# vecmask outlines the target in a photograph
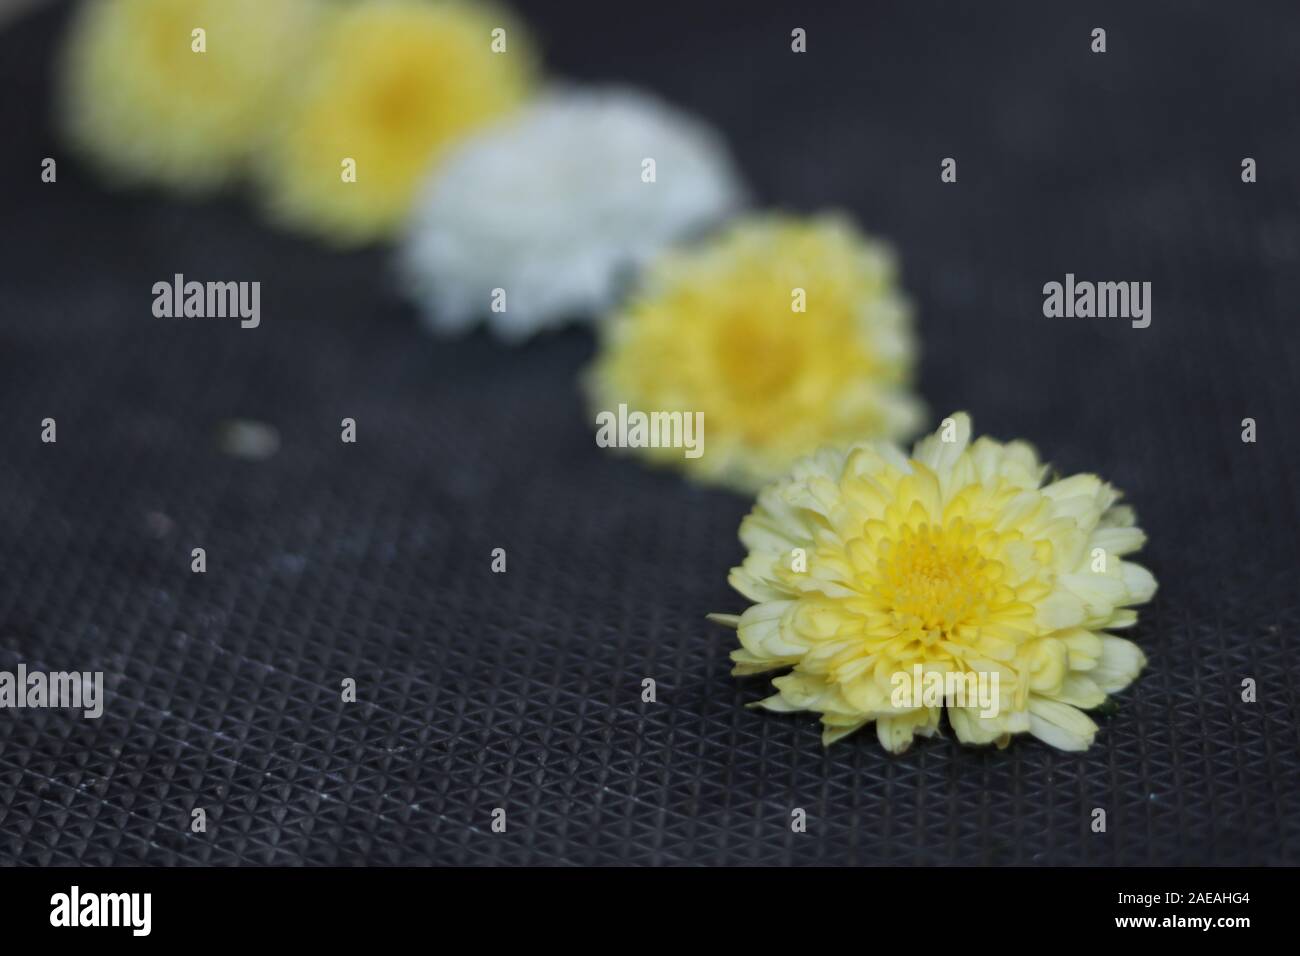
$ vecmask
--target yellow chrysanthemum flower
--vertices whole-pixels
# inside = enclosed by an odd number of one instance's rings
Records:
[[[589,394],[596,412],[626,407],[648,414],[658,411],[702,413],[707,439],[703,454],[691,459],[675,448],[643,448],[652,460],[684,466],[691,476],[750,492],[786,471],[795,459],[825,444],[869,438],[901,438],[915,433],[921,422],[921,405],[909,389],[915,351],[909,306],[896,287],[896,266],[888,246],[861,236],[849,223],[833,215],[807,219],[764,214],[739,220],[718,238],[697,247],[670,252],[652,264],[632,300],[602,326],[602,349],[587,378]]]
[[[826,745],[874,721],[882,746],[897,754],[916,736],[936,733],[943,708],[959,741],[1004,746],[1013,734],[1027,732],[1062,750],[1086,750],[1098,728],[1084,712],[1134,680],[1146,661],[1138,646],[1108,632],[1132,626],[1138,617],[1131,607],[1152,599],[1157,583],[1147,569],[1124,559],[1146,540],[1130,508],[1116,504],[1120,493],[1094,475],[1081,474],[1044,483],[1046,470],[1029,444],[981,438],[970,445],[970,419],[959,413],[915,446],[911,457],[886,442],[822,450],[798,462],[789,476],[765,488],[740,528],[749,556],[729,577],[733,588],[756,603],[740,615],[713,615],[714,619],[737,628],[741,647],[732,654],[738,676],[792,667],[772,682],[779,692],[760,704],[774,711],[820,711]]]
[[[283,221],[346,245],[388,237],[407,215],[422,177],[445,150],[471,131],[519,104],[530,88],[534,62],[522,29],[493,6],[428,0],[377,0],[338,8],[324,27],[300,94],[274,132],[262,167],[268,205]]]
[[[223,184],[239,171],[273,114],[286,74],[297,65],[311,35],[318,4],[301,0],[85,0],[75,15],[61,61],[61,113],[69,138],[117,178],[127,183],[154,182],[195,193]]]

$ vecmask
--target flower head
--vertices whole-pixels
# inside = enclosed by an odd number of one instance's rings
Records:
[[[820,712],[826,745],[874,721],[881,744],[892,753],[906,750],[915,735],[930,736],[938,729],[942,709],[959,741],[1004,746],[1013,734],[1027,732],[1062,750],[1086,750],[1098,728],[1082,711],[1096,707],[1134,680],[1146,660],[1137,645],[1108,632],[1133,626],[1138,616],[1130,607],[1151,600],[1157,584],[1147,569],[1121,558],[1140,549],[1146,538],[1115,489],[1090,473],[1049,481],[1034,449],[1023,442],[1002,443],[983,437],[970,444],[970,419],[957,413],[907,455],[887,443],[862,443],[819,452],[796,463],[790,475],[764,489],[739,531],[749,556],[730,576],[732,586],[755,604],[738,617],[718,614],[715,619],[737,628],[741,647],[732,654],[737,675],[793,668],[773,681],[778,693],[761,703],[770,710]]]
[[[832,217],[801,219],[778,216],[756,216],[739,220],[718,238],[697,247],[669,252],[650,266],[642,284],[623,309],[601,328],[601,350],[587,380],[594,408],[702,412],[708,435],[708,453],[688,460],[676,449],[654,448],[644,450],[653,460],[684,463],[694,477],[750,491],[785,472],[797,458],[825,444],[880,437],[895,438],[914,433],[921,416],[920,404],[909,390],[914,350],[909,307],[896,288],[894,259],[885,244],[863,238],[845,221]]]
[[[433,171],[416,208],[400,260],[408,285],[432,329],[456,332],[485,317],[497,334],[512,341],[573,318],[588,318],[610,307],[623,271],[633,270],[668,243],[719,219],[740,204],[742,189],[722,141],[710,128],[645,94],[621,88],[557,91],[467,140]],[[506,293],[504,308],[489,308],[496,288]],[[655,160],[655,180],[647,182],[645,160]]]
[[[87,0],[76,12],[61,59],[61,117],[70,139],[110,173],[125,182],[153,182],[197,193],[223,184],[237,174],[274,111],[287,73],[297,64],[313,25],[318,4],[305,0]]]
[[[460,138],[518,105],[529,91],[534,65],[526,38],[514,21],[489,5],[423,0],[373,0],[367,3],[338,6],[322,26],[311,62],[297,94],[272,134],[260,167],[268,206],[282,220],[345,245],[389,237],[406,217],[421,178]]]

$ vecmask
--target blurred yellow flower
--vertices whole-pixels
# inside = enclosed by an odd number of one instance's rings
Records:
[[[154,182],[186,191],[200,191],[220,185],[237,173],[273,115],[281,85],[308,43],[318,4],[305,0],[85,0],[75,14],[61,60],[61,119],[70,139],[117,179],[127,183]]]
[[[847,221],[828,216],[806,219],[764,214],[738,220],[721,236],[700,246],[671,251],[651,265],[631,300],[601,327],[601,349],[587,376],[588,395],[597,413],[624,405],[633,411],[702,413],[707,439],[704,454],[692,458],[673,448],[643,448],[642,453],[656,462],[677,464],[695,478],[749,492],[786,471],[795,459],[827,443],[912,435],[921,422],[921,405],[909,390],[914,353],[910,309],[896,288],[894,259],[887,245],[861,236]]]
[[[1084,713],[1132,682],[1146,661],[1138,646],[1109,632],[1136,624],[1134,606],[1151,600],[1157,584],[1147,569],[1124,559],[1146,541],[1131,509],[1117,504],[1120,493],[1091,473],[1050,480],[1033,447],[1022,442],[1001,443],[982,436],[972,444],[970,420],[958,413],[914,447],[910,458],[890,443],[863,443],[821,451],[798,462],[788,476],[764,489],[739,531],[749,555],[730,575],[731,586],[755,603],[742,614],[711,617],[737,629],[741,647],[732,654],[738,676],[793,668],[773,681],[778,693],[761,703],[771,711],[819,711],[826,745],[874,721],[881,745],[895,754],[908,748],[915,735],[934,735],[945,707],[953,732],[962,743],[1006,745],[1012,735],[1027,732],[1060,749],[1084,750],[1092,743],[1097,727]]]
[[[338,8],[323,26],[312,61],[296,98],[279,119],[260,166],[268,206],[280,220],[345,245],[389,237],[404,220],[423,176],[444,152],[471,131],[520,104],[530,87],[535,65],[527,39],[515,21],[491,5],[426,0],[377,0]]]

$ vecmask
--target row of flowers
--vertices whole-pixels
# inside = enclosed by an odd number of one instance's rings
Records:
[[[274,222],[339,246],[391,241],[404,286],[433,331],[456,332],[485,321],[500,338],[515,343],[568,320],[594,321],[600,346],[583,382],[593,406],[701,412],[709,430],[709,453],[688,457],[671,448],[639,449],[649,459],[683,468],[693,478],[759,496],[740,533],[749,554],[730,582],[753,606],[715,619],[738,630],[737,674],[783,670],[765,707],[820,712],[827,743],[870,723],[891,752],[939,730],[941,710],[960,741],[1003,744],[1024,731],[1066,750],[1088,747],[1097,728],[1084,713],[1133,680],[1145,661],[1137,646],[1108,632],[1130,626],[1156,586],[1148,571],[1124,558],[1144,543],[1133,514],[1114,489],[1091,474],[1050,481],[1032,446],[971,438],[969,419],[958,413],[908,455],[893,444],[918,432],[926,414],[914,390],[915,328],[891,249],[837,214],[805,217],[747,211],[747,189],[715,130],[644,92],[624,88],[567,86],[548,81],[526,29],[503,8],[443,0],[89,0],[74,18],[61,63],[61,119],[70,140],[112,180],[199,194],[243,183]],[[924,673],[998,675],[995,702],[898,701],[893,678],[917,667]]]

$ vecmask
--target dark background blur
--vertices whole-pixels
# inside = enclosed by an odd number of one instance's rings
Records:
[[[265,228],[242,197],[190,204],[149,192],[110,194],[51,135],[50,63],[67,7],[44,6],[0,31],[0,429],[0,668],[104,670],[108,697],[98,722],[54,710],[0,712],[0,863],[1300,863],[1296,634],[1300,249],[1300,13],[1292,3],[1158,3],[624,4],[519,4],[558,77],[637,82],[720,125],[763,205],[805,212],[839,206],[897,245],[923,337],[921,387],[935,417],[968,408],[979,432],[1030,439],[1065,471],[1095,470],[1126,491],[1151,539],[1142,557],[1162,586],[1133,634],[1152,661],[1082,756],[1020,738],[1004,753],[933,740],[891,759],[868,731],[823,752],[816,716],[751,712],[767,682],[729,677],[730,635],[702,617],[744,607],[725,583],[747,501],[599,451],[574,379],[593,351],[588,331],[572,329],[512,350],[481,334],[446,343],[429,339],[391,289],[386,249],[343,255]],[[153,319],[151,285],[174,274],[262,281],[262,327]],[[1043,318],[1041,286],[1069,271],[1082,279],[1151,281],[1154,322]],[[233,417],[274,424],[284,444],[263,462],[229,457],[213,435]],[[59,158],[58,184],[39,182],[42,157]],[[340,680],[357,679],[361,703],[340,704]],[[789,52],[792,27],[808,29],[808,54]],[[207,548],[208,573],[190,573],[190,548]],[[357,445],[338,441],[343,416],[358,420]],[[958,159],[958,184],[939,181],[944,156]],[[193,807],[207,809],[208,833],[188,832]],[[1258,184],[1240,182],[1242,157],[1258,160]],[[58,444],[39,442],[44,417],[58,419]],[[508,574],[489,572],[494,547],[508,549]],[[1089,52],[1092,27],[1109,31],[1105,55]],[[642,678],[657,679],[659,703],[640,702]],[[1258,443],[1240,442],[1242,418],[1258,420]],[[490,832],[492,808],[507,809],[509,832]],[[1108,811],[1108,833],[1089,831],[1093,807]],[[792,808],[807,809],[808,833],[790,832]],[[1239,700],[1244,677],[1258,681],[1258,703]]]

